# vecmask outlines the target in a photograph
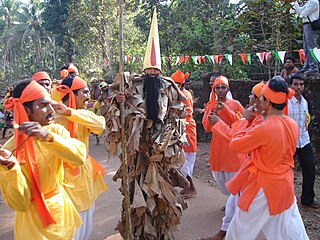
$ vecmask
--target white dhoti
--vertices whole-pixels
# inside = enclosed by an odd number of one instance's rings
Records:
[[[227,182],[237,173],[235,172],[230,172],[216,171],[212,171],[212,175],[218,186],[218,188],[224,195],[229,196],[230,193],[229,192],[225,186],[226,182]]]
[[[186,160],[184,164],[180,169],[181,173],[186,177],[188,176],[192,177],[193,173],[194,166],[196,158],[196,152],[185,152]]]
[[[255,240],[261,230],[267,239],[274,240],[307,240],[309,239],[306,233],[304,225],[296,203],[296,198],[290,208],[279,214],[272,216],[270,214],[267,200],[264,193],[263,189],[260,189],[250,205],[248,212],[244,212],[238,207],[236,208],[234,217],[229,226],[226,237],[227,240],[239,240],[237,239]]]
[[[95,206],[95,204],[93,204],[93,205],[90,209],[80,212],[79,213],[83,223],[80,226],[77,230],[76,233],[75,238],[74,236],[73,240],[88,240],[90,237],[93,227],[93,218]]]
[[[229,197],[228,198],[225,208],[225,215],[222,219],[222,223],[221,230],[226,232],[232,219],[234,215],[236,207],[236,203],[235,196],[229,193],[229,192],[225,186],[226,182],[227,182],[237,173],[235,172],[228,172],[216,171],[212,171],[212,175],[216,182],[220,191],[225,195]]]

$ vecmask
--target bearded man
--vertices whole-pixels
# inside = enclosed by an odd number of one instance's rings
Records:
[[[129,195],[131,207],[130,211],[132,228],[134,239],[173,239],[171,230],[176,229],[181,220],[182,212],[187,206],[175,186],[184,184],[188,185],[188,181],[178,172],[186,159],[181,146],[187,141],[184,131],[184,119],[180,119],[181,114],[185,114],[184,106],[181,101],[186,99],[180,90],[171,78],[161,76],[161,64],[156,12],[154,12],[143,70],[144,75],[125,75],[126,87],[125,93],[116,91],[119,85],[118,81],[110,87],[110,104],[106,104],[107,109],[104,114],[107,122],[107,137],[106,141],[109,154],[116,154],[118,144],[121,138],[118,103],[124,103],[125,107],[126,133],[126,154],[128,170]],[[124,216],[117,225],[120,232],[124,237]],[[113,179],[121,178],[122,174],[120,168]]]

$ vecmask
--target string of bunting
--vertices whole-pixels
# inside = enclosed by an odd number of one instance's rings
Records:
[[[189,61],[197,65],[200,64],[205,64],[207,63],[220,65],[223,59],[226,59],[231,66],[233,63],[233,54],[218,54],[216,55],[191,56],[161,57],[162,62],[170,62],[176,65],[187,64]],[[262,52],[253,54],[249,53],[245,53],[237,54],[237,56],[241,58],[243,65],[247,64],[252,65],[252,58],[256,56],[259,60],[261,64],[268,63],[273,54],[279,62],[283,64],[285,59],[286,51],[270,51],[268,52]],[[145,57],[139,56],[124,56],[123,60],[125,64],[130,63],[143,63]],[[320,49],[316,48],[310,50],[311,54],[314,59],[320,62]],[[298,52],[301,65],[306,59],[305,54],[303,48],[298,50],[294,50],[294,52]],[[108,56],[105,62],[107,65],[111,62],[119,62],[119,56]]]

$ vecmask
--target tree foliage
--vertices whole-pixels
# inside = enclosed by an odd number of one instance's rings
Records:
[[[162,56],[171,57],[171,61],[166,61],[163,66],[164,74],[169,75],[178,68],[184,71],[188,71],[194,79],[200,79],[202,73],[210,71],[218,71],[225,74],[230,78],[247,79],[255,72],[261,73],[276,74],[281,69],[277,60],[273,57],[269,63],[263,65],[254,58],[251,66],[243,64],[237,54],[279,50],[285,50],[291,55],[298,56],[293,50],[302,48],[302,29],[301,22],[292,11],[289,4],[284,1],[274,0],[243,0],[236,4],[230,4],[228,0],[200,0],[196,1],[186,0],[127,0],[125,5],[124,36],[124,54],[131,56],[144,56],[149,31],[153,8],[157,6],[161,50]],[[114,78],[118,70],[117,56],[119,55],[119,7],[117,1],[103,0],[32,0],[28,5],[12,0],[0,0],[1,58],[1,65],[0,76],[2,80],[11,82],[31,75],[38,70],[47,70],[53,77],[58,78],[59,67],[66,61],[73,61],[79,68],[83,76],[110,79]],[[189,60],[188,64],[175,65],[175,57],[185,55],[190,56],[205,55],[232,54],[234,59],[232,67],[225,59],[220,65],[206,64],[194,64]],[[136,62],[125,65],[125,71],[141,72],[142,63]]]

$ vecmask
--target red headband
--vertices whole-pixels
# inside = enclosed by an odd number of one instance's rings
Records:
[[[288,100],[286,99],[290,99],[294,96],[295,92],[290,88],[288,88],[288,94],[283,92],[278,92],[274,91],[269,88],[269,80],[262,89],[261,93],[269,100],[274,103],[277,104],[281,104],[286,102]]]
[[[50,224],[56,222],[51,215],[45,203],[40,187],[38,172],[38,167],[32,138],[28,139],[25,133],[19,133],[18,128],[14,128],[15,145],[16,151],[15,155],[19,163],[27,163],[28,168],[30,176],[31,184],[31,189],[40,218],[44,227],[46,227]],[[44,88],[35,81],[31,81],[25,88],[22,92],[20,98],[15,98],[11,97],[5,101],[4,105],[8,110],[13,111],[14,115],[14,124],[20,124],[24,122],[28,122],[29,120],[28,116],[24,107],[22,103],[33,101],[50,95]],[[26,140],[25,145],[24,143],[21,147],[21,143]]]
[[[50,77],[47,72],[43,71],[41,71],[36,73],[32,76],[32,80],[36,81],[45,80],[49,80],[51,83],[52,81]]]

